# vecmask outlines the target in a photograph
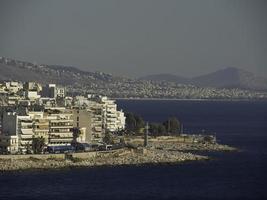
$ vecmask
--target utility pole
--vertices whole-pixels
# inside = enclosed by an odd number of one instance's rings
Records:
[[[170,119],[168,119],[168,134],[170,134]]]
[[[146,130],[144,136],[144,147],[147,147],[148,143],[148,132],[149,126],[147,121],[145,128]]]

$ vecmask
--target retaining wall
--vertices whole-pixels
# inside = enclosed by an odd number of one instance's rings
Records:
[[[0,159],[12,159],[16,160],[17,159],[27,159],[31,158],[42,159],[47,159],[51,158],[56,159],[65,159],[66,154],[29,154],[25,155],[0,155]],[[96,156],[96,152],[84,152],[82,153],[71,153],[72,157],[75,158],[79,158],[83,159],[95,157]]]

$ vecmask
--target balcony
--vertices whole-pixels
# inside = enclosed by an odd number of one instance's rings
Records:
[[[71,138],[50,138],[49,141],[49,143],[61,143],[62,142],[66,143],[70,143],[74,140]]]
[[[32,141],[30,140],[22,140],[21,139],[20,144],[24,146],[29,145],[33,144],[32,143]]]
[[[68,122],[72,123],[74,121],[71,119],[52,119],[51,118],[50,123],[68,123]]]
[[[54,125],[52,126],[51,124],[50,128],[53,129],[69,129],[73,128],[73,125],[57,125],[59,126]]]
[[[33,130],[31,129],[21,129],[21,135],[33,135]]]
[[[67,132],[57,133],[51,132],[53,133],[49,133],[49,137],[52,138],[66,138],[67,137],[68,138],[72,138],[73,137],[73,133],[71,132]]]

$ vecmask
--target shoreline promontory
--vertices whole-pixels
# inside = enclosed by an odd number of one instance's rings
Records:
[[[211,159],[207,156],[203,155],[199,155],[196,153],[192,153],[189,151],[235,151],[235,148],[215,143],[215,144],[190,143],[178,142],[175,137],[169,137],[162,139],[151,139],[150,145],[146,148],[137,145],[141,139],[132,140],[131,146],[135,146],[135,148],[126,147],[121,149],[109,151],[102,151],[78,153],[66,154],[43,154],[21,155],[0,155],[0,172],[11,171],[16,171],[36,169],[40,170],[45,169],[55,169],[66,168],[87,167],[111,166],[132,165],[159,164],[174,163],[172,164],[181,163],[187,161],[193,161],[206,160]]]

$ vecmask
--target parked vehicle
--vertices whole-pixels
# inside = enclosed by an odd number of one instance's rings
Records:
[[[75,152],[75,148],[73,146],[69,145],[64,145],[66,146],[48,146],[46,150],[48,153],[56,153],[54,154],[59,153],[71,153]]]
[[[110,145],[104,144],[98,147],[100,148],[97,148],[101,151],[105,151],[112,150],[112,147],[114,146]]]
[[[92,151],[93,150],[92,145],[91,145],[87,143],[77,143],[75,146],[75,150],[78,152],[85,152]]]

